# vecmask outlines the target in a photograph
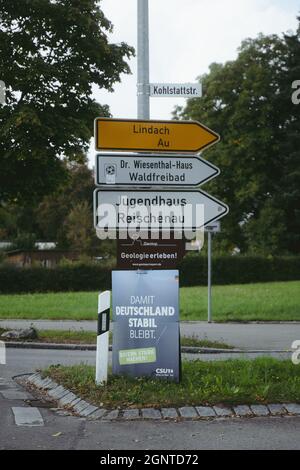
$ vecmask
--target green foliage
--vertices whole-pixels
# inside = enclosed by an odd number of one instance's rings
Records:
[[[215,243],[230,253],[235,246],[243,252],[252,252],[271,255],[300,252],[300,121],[300,106],[292,105],[292,81],[300,78],[300,26],[297,33],[281,37],[275,35],[267,36],[260,35],[257,39],[248,39],[242,43],[237,59],[223,64],[211,64],[209,73],[201,77],[204,91],[203,98],[190,99],[184,109],[176,108],[174,115],[177,119],[194,119],[204,123],[221,135],[221,142],[205,152],[204,157],[221,168],[221,175],[205,186],[205,190],[225,201],[230,206],[230,214],[223,219],[223,229]]]
[[[11,203],[0,208],[0,238],[13,240],[19,237],[23,238],[23,233],[34,233],[36,239],[57,242],[57,248],[65,250],[73,250],[88,255],[107,256],[115,254],[115,241],[111,240],[100,241],[96,236],[93,226],[93,219],[92,196],[94,187],[93,172],[84,164],[75,164],[67,168],[67,179],[66,183],[58,187],[54,193],[44,197],[38,205]]]
[[[61,266],[51,269],[35,267],[31,268],[0,267],[0,292],[4,293],[31,292],[48,292],[94,290],[101,288],[105,289],[110,286],[110,279],[111,275],[110,270],[106,267],[91,265],[81,265],[71,266]]]
[[[16,238],[15,237],[12,241],[12,245],[10,249],[11,250],[21,249],[22,250],[31,250],[35,248],[35,244],[37,240],[35,234],[29,233],[19,233]]]
[[[71,264],[64,263],[58,267],[49,269],[36,267],[30,268],[0,267],[0,293],[47,292],[80,291],[88,291],[111,288],[111,270],[115,267],[107,262],[83,264],[82,262]],[[231,284],[240,284],[262,282],[300,280],[300,257],[281,257],[267,258],[255,256],[219,256],[213,258],[213,281],[214,285]],[[207,284],[207,257],[196,255],[189,255],[184,258],[180,268],[180,286],[194,286]]]
[[[93,119],[100,115],[109,116],[108,107],[99,105],[92,97],[92,84],[111,91],[114,83],[120,81],[121,73],[130,73],[126,59],[133,55],[133,49],[124,43],[109,44],[107,34],[112,29],[112,25],[105,17],[96,0],[0,0],[0,62],[1,78],[6,84],[7,105],[0,107],[0,152],[1,162],[0,185],[0,201],[35,201],[42,196],[51,192],[61,183],[65,181],[67,172],[64,160],[71,162],[83,162],[93,131]]]
[[[68,241],[71,248],[80,252],[87,253],[91,252],[93,239],[95,236],[95,231],[91,223],[91,214],[92,210],[90,206],[87,201],[73,205],[73,206],[66,218],[65,223],[66,233],[66,237]]]
[[[296,280],[300,279],[300,257],[295,256],[283,257],[241,256],[237,255],[235,256],[217,256],[213,257],[212,283],[216,285],[229,284],[241,284],[261,282],[266,282]],[[180,282],[181,286],[190,286],[203,285],[207,284],[207,257],[194,254],[190,254],[183,259],[180,268]]]

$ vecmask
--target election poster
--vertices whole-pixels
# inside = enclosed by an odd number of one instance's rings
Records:
[[[113,374],[120,375],[126,375],[134,377],[143,377],[147,376],[179,382],[180,378],[180,344],[179,321],[179,275],[178,270],[140,270],[136,271],[113,271],[112,276],[113,337]]]

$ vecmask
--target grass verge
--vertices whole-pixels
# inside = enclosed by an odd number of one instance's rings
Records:
[[[47,343],[70,344],[96,344],[96,340],[97,338],[96,333],[92,332],[80,331],[66,330],[68,331],[56,330],[38,330],[38,338],[35,340],[24,340],[27,342],[38,342]],[[199,339],[195,336],[190,337],[181,337],[181,346],[213,348],[222,349],[233,349],[234,347],[230,345],[220,342],[203,339]],[[0,340],[2,334],[9,330],[0,328]],[[112,341],[112,335],[110,332],[110,344]],[[4,341],[13,341],[11,340],[7,340],[3,338]],[[24,341],[23,339],[18,341]]]
[[[300,299],[300,281],[263,283],[239,285],[213,286],[213,319],[218,322],[235,321],[300,321],[300,313],[299,309]],[[97,292],[67,292],[65,293],[29,294],[19,295],[0,295],[0,319],[57,319],[92,320],[96,319],[97,305]],[[180,288],[180,320],[207,320],[207,287]]]
[[[121,376],[110,376],[107,387],[95,386],[95,367],[79,365],[69,367],[53,366],[43,371],[43,375],[51,378],[95,405],[109,408],[120,407],[124,408],[137,407],[155,407],[216,404],[221,403],[230,404],[278,403],[291,402],[300,402],[300,365],[293,365],[291,361],[281,361],[271,358],[260,358],[253,360],[231,360],[212,362],[198,361],[183,362],[183,378],[180,384],[149,378],[132,378]]]

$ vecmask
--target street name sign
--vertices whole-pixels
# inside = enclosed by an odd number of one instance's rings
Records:
[[[144,229],[177,230],[190,230],[199,229],[213,221],[219,219],[227,214],[229,210],[227,205],[223,203],[206,193],[200,190],[185,191],[173,190],[142,190],[134,189],[130,190],[126,189],[108,189],[96,189],[94,192],[94,224],[96,229],[101,229],[108,223],[110,229],[124,230],[130,227],[140,227]]]
[[[180,98],[178,97],[189,98],[194,98],[202,96],[202,87],[200,83],[187,83],[181,84],[175,83],[151,83],[150,86],[150,97],[173,97]]]
[[[97,118],[95,121],[95,146],[98,151],[110,150],[115,151],[136,151],[169,152],[197,153],[214,144],[220,140],[220,136],[202,124],[196,121],[162,121]]]
[[[221,222],[219,221],[215,221],[205,226],[205,231],[208,232],[215,233],[219,233],[221,230]]]
[[[102,153],[96,155],[96,162],[95,183],[99,186],[105,185],[134,186],[174,186],[189,187],[198,186],[210,180],[220,174],[220,170],[210,163],[199,157],[152,155],[126,155],[122,154],[112,155]]]

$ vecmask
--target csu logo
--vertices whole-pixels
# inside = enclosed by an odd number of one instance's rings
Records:
[[[293,364],[297,365],[300,364],[300,340],[295,340],[292,344],[291,348],[294,350],[295,350],[292,355],[292,360]]]
[[[156,371],[156,376],[172,376],[174,375],[174,371],[173,369],[165,368],[157,368]]]

